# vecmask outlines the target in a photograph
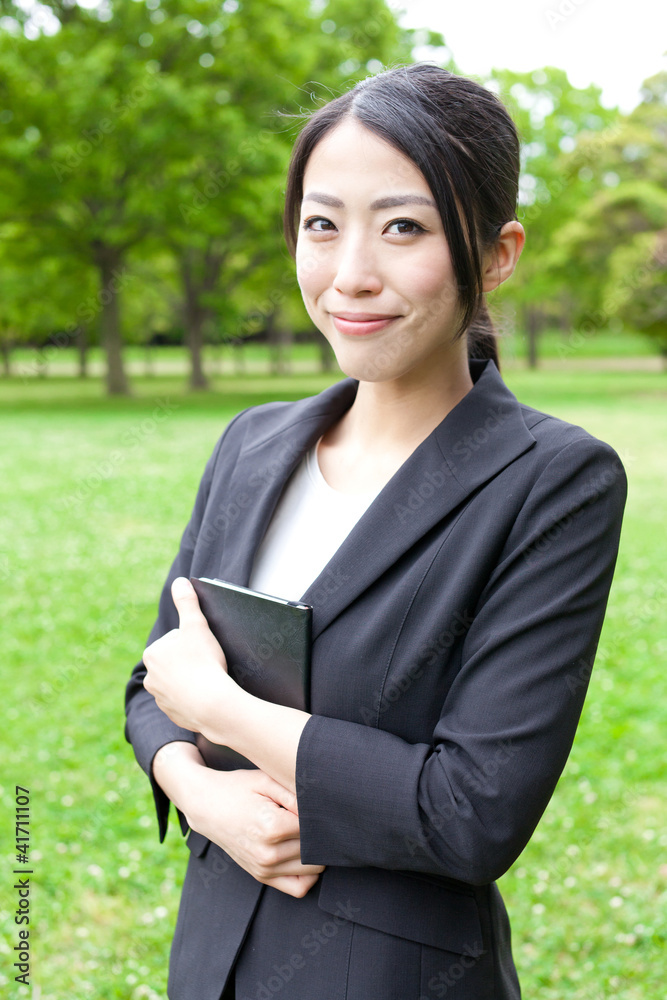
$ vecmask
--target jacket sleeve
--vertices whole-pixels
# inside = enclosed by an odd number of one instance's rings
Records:
[[[169,799],[153,777],[152,760],[161,746],[174,741],[196,742],[193,733],[176,725],[158,707],[153,696],[142,686],[146,671],[142,660],[135,667],[126,688],[125,703],[126,716],[125,737],[132,745],[138,762],[149,778],[157,812],[160,841],[164,840],[168,823]],[[157,619],[150,633],[146,646],[178,626],[178,615],[171,596],[171,584],[177,576],[189,577],[195,547],[205,512],[217,459],[230,428],[242,414],[238,413],[232,420],[219,440],[207,464],[198,489],[192,514],[182,536],[178,553],[170,569],[160,597]],[[183,834],[187,831],[187,823],[179,810],[178,815]]]
[[[391,733],[350,721],[312,715],[304,728],[297,751],[296,778],[303,864],[366,866],[431,873],[481,885],[501,877],[523,850],[549,801],[572,746],[603,621],[617,553],[627,483],[622,466],[613,449],[591,437],[574,440],[551,459],[531,489],[475,609],[474,619],[463,641],[460,668],[447,695],[430,744],[411,744]]]

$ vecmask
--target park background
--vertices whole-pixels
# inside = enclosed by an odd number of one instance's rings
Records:
[[[382,0],[99,0],[8,3],[0,0],[0,597],[2,604],[2,867],[0,981],[3,995],[48,1000],[165,1000],[167,958],[187,852],[174,824],[160,847],[149,787],[123,737],[123,688],[154,621],[158,594],[185,525],[204,464],[228,420],[245,405],[313,394],[342,376],[326,344],[307,319],[280,231],[285,164],[302,115],[381,68],[422,58],[473,75],[431,26],[411,28]],[[667,485],[667,71],[649,72],[631,108],[611,107],[598,86],[574,86],[562,68],[536,65],[530,70],[494,69],[480,79],[507,101],[524,143],[519,217],[529,238],[517,274],[490,302],[501,339],[502,373],[522,401],[577,423],[615,446],[628,470],[630,490],[618,567],[586,707],[570,761],[531,844],[500,883],[512,920],[515,955],[525,995],[533,1000],[651,1000],[665,995],[667,910],[664,675],[667,541],[663,514]],[[31,789],[31,987],[14,983],[14,785]],[[534,18],[557,17],[552,29],[575,38],[581,1],[539,5]]]

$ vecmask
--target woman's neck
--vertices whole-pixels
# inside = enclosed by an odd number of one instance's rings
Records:
[[[318,451],[318,458],[323,475],[330,485],[345,492],[361,492],[384,484],[470,390],[473,385],[466,357],[461,364],[432,372],[428,378],[407,373],[400,378],[386,382],[360,382],[354,403],[338,422],[329,429],[322,439]]]
[[[410,453],[423,441],[472,388],[473,384],[466,364],[465,373],[446,373],[445,377],[433,378],[426,385],[422,379],[411,382],[408,376],[390,383],[360,382],[355,402],[346,415],[347,425],[344,433],[354,440],[363,451],[376,451]]]

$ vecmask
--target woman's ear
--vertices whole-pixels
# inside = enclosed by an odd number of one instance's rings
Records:
[[[503,225],[496,244],[484,260],[483,281],[483,291],[488,292],[495,289],[512,275],[525,243],[525,232],[523,226],[517,221],[511,221]]]

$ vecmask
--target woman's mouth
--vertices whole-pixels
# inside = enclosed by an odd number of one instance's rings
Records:
[[[333,321],[338,331],[344,334],[355,336],[361,336],[373,333],[386,327],[399,317],[391,315],[366,313],[348,313],[332,314]]]

